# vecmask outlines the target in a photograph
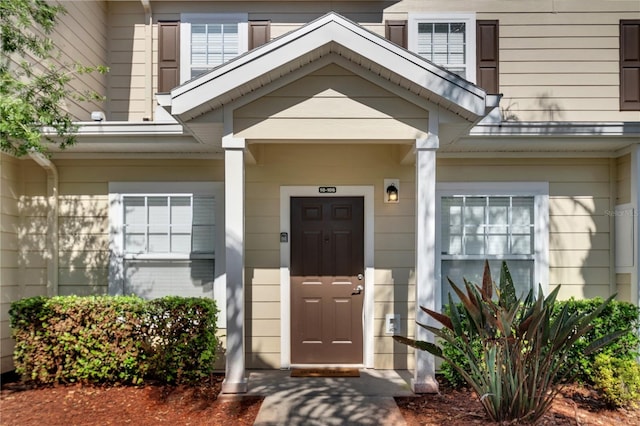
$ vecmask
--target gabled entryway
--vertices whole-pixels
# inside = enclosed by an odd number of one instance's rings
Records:
[[[286,147],[277,151],[287,158],[287,146],[295,147],[296,157],[287,160],[293,171],[265,169],[263,190],[269,195],[256,195],[258,183],[249,182],[254,209],[280,205],[280,229],[263,228],[267,239],[279,236],[280,264],[269,264],[280,271],[280,318],[273,321],[280,323],[280,368],[296,363],[347,363],[375,367],[375,343],[384,342],[374,310],[376,303],[384,307],[384,299],[374,300],[376,273],[373,216],[390,209],[383,207],[381,186],[386,172],[357,165],[361,173],[323,168],[313,158],[304,155],[305,146],[323,149],[323,156],[334,146],[356,146],[365,154],[380,144],[389,145],[393,164],[408,166],[415,170],[404,206],[415,206],[407,217],[412,223],[414,259],[404,257],[415,287],[415,305],[435,308],[436,292],[434,243],[435,239],[435,155],[440,145],[451,143],[496,107],[499,97],[487,95],[482,89],[332,12],[170,91],[170,95],[160,96],[160,103],[202,143],[225,151],[225,227],[227,302],[227,362],[224,392],[245,392],[247,388],[245,368],[246,340],[255,336],[246,334],[245,314],[247,286],[254,285],[245,275],[247,240],[246,218],[256,212],[247,210],[247,163],[257,173],[274,143]],[[436,390],[434,359],[419,351],[415,356],[414,391]],[[285,190],[291,187],[312,188],[314,193],[295,194]],[[283,209],[301,212],[301,221],[291,215],[283,223]],[[350,327],[341,330],[325,316],[332,315]],[[346,343],[353,346],[342,354],[330,347]],[[365,194],[341,193],[340,188],[361,188]],[[320,260],[324,256],[333,257],[339,268]],[[427,321],[422,312],[416,308],[415,320]],[[340,221],[351,222],[345,229],[335,224]],[[297,196],[312,196],[311,200],[298,200]],[[418,339],[429,339],[417,329]],[[345,292],[333,294],[332,286]],[[300,327],[292,322],[313,323]],[[318,302],[327,295],[331,302]],[[314,228],[314,220],[324,222]],[[318,347],[317,353],[305,347]]]

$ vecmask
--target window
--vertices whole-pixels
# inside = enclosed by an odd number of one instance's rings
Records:
[[[466,192],[460,192],[453,189],[439,190],[439,266],[442,286],[441,299],[442,304],[448,304],[448,293],[453,293],[447,278],[451,279],[457,285],[463,285],[463,278],[481,284],[484,261],[489,260],[494,280],[498,280],[502,260],[507,262],[519,295],[536,288],[538,283],[547,284],[545,272],[546,262],[548,198],[545,184],[528,185],[520,190],[507,192],[508,187],[503,190],[494,187],[504,185],[495,183],[482,190],[482,185],[467,185]]]
[[[247,51],[248,37],[247,14],[183,14],[181,18],[181,38],[182,42],[181,55],[181,82],[187,81],[220,65]]]
[[[475,36],[476,30],[474,14],[453,14],[449,15],[431,14],[420,14],[411,16],[409,22],[409,49],[438,65],[470,81],[475,82],[476,67],[475,54],[476,43]]]
[[[110,183],[110,212],[112,257],[109,288],[111,294],[133,294],[146,298],[154,298],[172,295],[191,297],[214,297],[218,302],[218,309],[223,308],[225,303],[225,286],[222,280],[224,265],[216,254],[224,252],[223,238],[216,238],[216,230],[220,227],[216,218],[222,217],[221,184],[209,183],[119,183]]]

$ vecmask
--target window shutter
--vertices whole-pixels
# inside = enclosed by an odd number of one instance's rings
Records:
[[[386,20],[385,23],[385,37],[392,42],[404,48],[408,48],[407,20]]]
[[[478,20],[476,24],[477,29],[476,40],[477,72],[477,85],[485,89],[488,93],[495,94],[499,93],[499,22],[496,20]]]
[[[249,50],[253,49],[269,42],[271,37],[270,32],[270,21],[249,21]]]
[[[640,110],[640,20],[620,20],[620,110],[625,111],[636,111]]]
[[[159,22],[158,25],[158,84],[158,92],[167,92],[178,85],[180,81],[180,40],[179,36],[180,32],[180,25],[176,20],[171,22]]]

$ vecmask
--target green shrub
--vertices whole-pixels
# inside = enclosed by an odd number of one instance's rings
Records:
[[[560,388],[554,384],[564,381],[571,368],[565,369],[569,351],[574,342],[590,330],[592,322],[612,299],[606,300],[590,313],[569,312],[568,306],[554,315],[554,308],[559,286],[545,298],[540,288],[536,296],[531,290],[525,299],[518,299],[508,268],[503,261],[497,300],[493,298],[495,284],[491,278],[488,262],[485,262],[482,286],[477,286],[465,280],[465,293],[451,282],[452,287],[461,301],[461,308],[453,303],[450,295],[450,315],[442,314],[422,307],[423,311],[442,324],[442,328],[419,324],[439,338],[456,347],[466,358],[466,365],[456,364],[454,360],[448,359],[440,347],[432,343],[394,336],[396,340],[444,359],[460,373],[468,385],[473,388],[488,416],[495,422],[518,421],[535,422],[549,409]],[[588,354],[617,338],[618,332],[591,343],[584,351]],[[473,343],[478,340],[482,343],[482,352],[479,357]]]
[[[634,360],[638,355],[640,340],[637,331],[640,326],[640,308],[628,302],[612,301],[605,308],[592,322],[592,328],[583,336],[576,341],[569,354],[567,365],[574,365],[575,369],[571,374],[575,376],[577,381],[585,383],[593,383],[594,365],[596,354],[586,355],[583,350],[592,342],[602,337],[615,332],[626,331],[616,340],[603,347],[599,352],[616,358],[620,360]],[[554,311],[556,315],[566,306],[570,312],[583,313],[590,313],[603,301],[600,297],[595,299],[579,300],[572,299],[565,301],[557,302]]]
[[[41,384],[75,382],[140,384],[148,376],[168,383],[187,382],[210,374],[215,360],[217,343],[215,324],[217,312],[214,301],[207,299],[169,298],[146,301],[136,297],[122,297],[98,296],[88,297],[67,296],[50,298],[40,297],[23,299],[12,304],[10,310],[12,334],[16,341],[14,360],[16,370],[24,379]]]
[[[150,354],[151,370],[153,376],[158,379],[169,383],[194,382],[208,376],[213,372],[218,344],[216,333],[217,310],[214,301],[209,299],[187,299],[176,297],[166,297],[150,301],[151,322],[150,333],[151,338],[147,340],[146,348]]]
[[[640,397],[640,364],[636,361],[632,359],[619,359],[606,354],[600,354],[595,357],[592,376],[594,380],[595,388],[605,402],[614,407],[620,407],[629,406],[637,408]]]
[[[596,354],[585,354],[585,349],[593,342],[612,333],[622,333],[619,338],[610,342],[601,348],[598,353],[606,354],[621,360],[632,360],[637,357],[640,346],[640,339],[636,331],[640,326],[640,309],[631,303],[612,300],[592,322],[592,328],[574,342],[569,351],[565,365],[561,372],[563,377],[567,377],[582,383],[594,383],[593,373]],[[566,308],[570,312],[584,314],[592,312],[604,301],[599,298],[595,299],[556,301],[553,310],[554,317],[558,315]],[[467,359],[456,347],[463,343],[459,340],[455,345],[442,341],[443,351],[448,359],[468,370]],[[461,387],[466,383],[461,374],[448,362],[444,361],[440,371],[449,384],[455,387]],[[482,345],[479,339],[470,343],[475,346],[475,355],[480,358],[482,351]],[[450,313],[449,304],[445,308],[445,313]],[[467,318],[462,316],[461,321],[466,324]],[[458,310],[462,308],[461,304],[457,304]]]

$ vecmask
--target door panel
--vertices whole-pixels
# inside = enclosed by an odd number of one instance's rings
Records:
[[[364,268],[364,201],[362,197],[299,197],[291,199],[291,326],[292,346],[291,351],[292,363],[363,363],[363,322],[362,315],[364,291],[354,291],[358,285],[364,286],[361,276]]]

